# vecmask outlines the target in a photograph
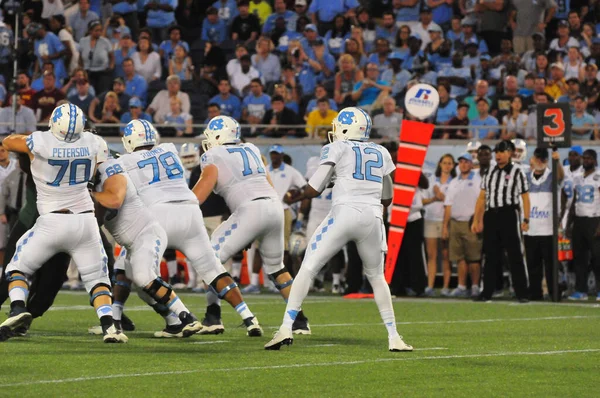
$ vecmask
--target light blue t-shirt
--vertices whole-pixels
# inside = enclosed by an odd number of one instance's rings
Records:
[[[308,12],[309,14],[316,13],[319,21],[326,22],[330,22],[334,19],[337,14],[343,14],[349,10],[355,8],[359,6],[358,0],[313,0],[309,7]]]
[[[136,52],[134,48],[130,48],[127,54],[124,56],[121,49],[117,50],[114,51],[115,64],[114,71],[115,77],[120,77],[124,78],[125,77],[125,73],[124,73],[122,64],[124,59],[127,58],[131,58],[132,55]]]
[[[391,91],[392,96],[394,96],[402,91],[406,86],[408,82],[412,77],[411,73],[404,69],[401,70],[397,73],[395,75],[393,69],[390,68],[383,72],[381,79],[391,86],[392,90]]]
[[[174,47],[171,40],[164,40],[159,46],[159,50],[163,50],[164,54],[163,57],[163,65],[168,69],[169,63],[174,54],[175,47],[179,45],[183,47],[189,55],[190,50],[188,43],[180,40]]]
[[[214,103],[219,105],[221,112],[221,114],[232,117],[238,121],[241,117],[241,102],[237,96],[230,94],[228,98],[224,98],[219,94],[210,99],[209,103]]]
[[[358,100],[357,106],[369,106],[373,104],[381,92],[380,88],[374,87],[369,87],[363,91],[361,96]],[[362,80],[361,82],[356,83],[354,87],[354,91],[358,90],[363,84]],[[379,79],[376,83],[380,85],[389,85],[384,81]]]
[[[175,23],[175,15],[174,11],[178,4],[178,0],[145,0],[144,5],[154,3],[166,5],[170,5],[173,9],[173,11],[168,12],[161,10],[149,10],[147,14],[147,26],[150,28],[166,28]]]
[[[494,116],[488,115],[485,119],[477,118],[470,120],[470,125],[475,126],[473,129],[474,135],[473,133],[474,138],[479,140],[486,139],[488,133],[492,132],[495,134],[495,138],[498,138],[500,131],[498,128],[490,128],[495,126],[499,126],[498,120]]]
[[[224,4],[221,0],[217,0],[212,6],[217,8],[218,12],[219,20],[224,21],[228,26],[233,20],[239,13],[237,6],[236,0],[226,0]]]
[[[472,79],[470,69],[466,67],[457,68],[451,67],[449,68],[444,68],[438,72],[438,79],[441,77],[458,77],[466,79],[467,85],[471,83]],[[450,94],[451,98],[455,98],[461,96],[468,95],[469,91],[468,87],[464,87],[452,85]]]
[[[126,1],[121,1],[121,2],[114,4],[113,4],[112,8],[114,13],[117,13],[122,15],[127,14],[131,12],[137,12],[137,7],[135,3],[130,3]]]
[[[328,47],[331,54],[338,56],[343,53],[343,47],[346,40],[350,37],[350,32],[343,36],[338,35],[334,36],[331,30],[326,33],[325,38],[325,42]]]
[[[274,12],[274,13],[268,16],[263,26],[262,31],[263,34],[270,34],[275,27],[277,18],[283,17],[286,22],[286,28],[291,31],[296,29],[296,13],[287,9],[284,13],[280,14]]]
[[[574,129],[578,127],[582,127],[586,124],[592,124],[592,125],[596,123],[595,119],[593,116],[586,112],[579,118],[573,111],[571,118],[572,130],[573,128],[572,135],[573,139],[580,139],[587,140],[591,139],[591,134],[592,130],[580,131]]]
[[[47,55],[54,55],[64,50],[65,48],[59,38],[53,32],[47,32],[44,38],[35,40],[34,45],[34,51],[38,61],[40,69],[42,68],[44,62],[41,57]],[[64,63],[63,58],[58,58],[51,61],[54,66],[54,72],[57,80],[61,80],[67,77],[66,69]]]
[[[201,39],[205,41],[215,42],[215,43],[219,44],[226,40],[227,38],[228,29],[226,24],[223,20],[219,20],[214,24],[210,23],[209,19],[205,19],[203,23],[202,28]]]
[[[456,116],[457,112],[457,108],[458,104],[454,99],[450,99],[444,106],[440,103],[438,107],[435,122],[436,120],[436,124],[440,124],[445,123],[452,119],[452,118]]]
[[[261,96],[257,97],[251,93],[244,98],[242,104],[242,108],[248,111],[249,115],[257,117],[262,118],[267,111],[271,109],[271,101],[269,96],[263,93]]]
[[[138,97],[145,105],[147,98],[147,90],[148,86],[146,81],[141,75],[137,74],[130,80],[125,80],[125,93],[132,97]]]
[[[317,108],[317,99],[311,99],[307,105],[306,110],[306,114],[310,113],[313,110]],[[328,101],[331,109],[335,111],[339,110],[337,105],[333,99],[329,99]]]

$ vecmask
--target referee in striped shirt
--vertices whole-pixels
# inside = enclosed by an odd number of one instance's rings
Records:
[[[512,155],[515,150],[515,145],[510,141],[506,140],[498,143],[494,149],[497,165],[486,174],[482,181],[480,194],[476,205],[472,230],[475,234],[483,232],[483,249],[485,257],[485,262],[483,278],[483,291],[476,301],[490,301],[496,287],[497,270],[501,265],[503,250],[507,251],[514,289],[519,302],[528,302],[528,276],[524,259],[525,255],[522,243],[521,231],[528,231],[530,204],[527,179],[521,169],[511,162]],[[520,199],[522,199],[523,218],[521,224],[520,205]]]

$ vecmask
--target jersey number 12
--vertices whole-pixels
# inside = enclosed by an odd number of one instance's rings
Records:
[[[355,153],[356,167],[352,178],[359,180],[364,180],[382,183],[382,176],[372,175],[372,168],[381,169],[383,166],[383,157],[381,153],[378,149],[371,147],[366,147],[354,146],[352,148]],[[367,160],[363,165],[363,155],[371,155],[372,154],[376,155],[376,160]]]

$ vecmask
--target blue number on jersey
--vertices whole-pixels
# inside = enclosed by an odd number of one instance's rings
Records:
[[[578,185],[575,187],[577,195],[576,201],[578,202],[585,203],[593,203],[594,199],[594,186],[590,185],[586,185],[582,186]]]
[[[571,199],[573,196],[573,185],[572,181],[568,180],[564,183],[563,189],[567,198],[567,199]]]
[[[252,171],[247,153],[251,155],[255,162],[257,167],[257,173],[261,174],[265,172],[264,168],[261,166],[262,162],[254,152],[248,147],[242,148],[229,148],[226,150],[230,153],[239,153],[242,157],[243,164],[244,168],[242,172],[243,176],[251,175],[253,173]]]
[[[371,147],[364,148],[359,146],[351,147],[355,153],[356,167],[352,178],[359,180],[364,180],[376,182],[382,182],[382,177],[372,174],[372,168],[379,169],[383,167],[383,157],[381,153],[378,149]],[[363,155],[376,154],[376,160],[367,160],[364,165],[365,172],[363,175]]]
[[[52,166],[60,166],[57,176],[53,182],[47,182],[48,185],[53,186],[60,186],[60,183],[66,173],[67,170],[70,166],[69,181],[69,185],[75,185],[88,182],[90,178],[91,160],[89,159],[76,159],[72,161],[66,160],[49,159],[48,164]],[[80,165],[84,165],[84,177],[82,181],[77,181],[77,170]]]
[[[178,179],[184,177],[184,172],[182,167],[179,163],[175,156],[171,152],[167,152],[162,154],[158,157],[152,157],[138,162],[138,167],[141,169],[148,165],[152,165],[153,175],[153,179],[149,183],[149,185],[160,182],[159,165],[159,161],[161,165],[162,165],[166,172],[168,179]],[[172,161],[169,164],[169,158]]]
[[[116,174],[120,174],[124,172],[124,171],[120,165],[116,164],[107,168],[106,168],[105,172],[108,177],[109,177]]]

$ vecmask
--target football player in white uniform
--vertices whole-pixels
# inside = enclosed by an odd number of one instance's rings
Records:
[[[515,146],[515,150],[513,154],[512,160],[517,166],[521,168],[524,174],[528,173],[531,169],[530,164],[524,163],[527,157],[527,143],[522,139],[516,139],[511,140]]]
[[[24,308],[28,293],[28,278],[52,256],[60,252],[68,253],[77,265],[82,280],[91,298],[90,303],[95,309],[101,323],[104,341],[108,343],[125,343],[128,338],[113,325],[111,288],[108,276],[107,257],[102,244],[96,219],[94,215],[94,204],[87,188],[87,184],[96,167],[96,157],[99,150],[98,137],[89,132],[84,131],[85,117],[81,109],[72,104],[64,104],[54,109],[49,122],[50,131],[37,131],[28,136],[15,134],[3,139],[3,145],[10,151],[25,153],[31,158],[31,171],[37,190],[37,208],[40,215],[32,229],[25,233],[19,241],[14,256],[6,269],[11,305],[10,317],[0,325],[5,333],[30,324],[33,316]]]
[[[132,120],[124,130],[123,143],[128,154],[122,156],[119,161],[135,186],[139,195],[166,233],[168,238],[168,247],[181,251],[187,258],[205,283],[214,289],[219,298],[223,298],[233,306],[244,321],[249,337],[262,336],[262,330],[256,318],[244,301],[238,286],[219,261],[213,249],[205,227],[197,198],[189,188],[184,177],[184,171],[175,146],[171,143],[156,145],[156,131],[150,123],[144,120]]]
[[[102,140],[105,149],[100,151],[97,159],[98,165],[94,197],[98,203],[108,210],[104,213],[104,225],[122,248],[121,255],[115,264],[113,314],[116,328],[121,329],[121,317],[125,303],[130,293],[132,280],[143,292],[140,297],[167,320],[167,327],[161,332],[157,332],[156,337],[188,337],[199,331],[202,327],[200,323],[190,312],[170,286],[160,278],[160,263],[167,244],[167,237],[165,232],[155,220],[140,198],[132,182],[117,159],[109,159],[106,143]]]
[[[210,121],[204,133],[207,139],[203,143],[205,153],[201,156],[202,174],[193,191],[200,202],[204,202],[213,191],[223,197],[232,214],[213,233],[211,239],[213,247],[221,263],[225,263],[234,255],[245,248],[258,239],[258,250],[263,261],[264,269],[283,297],[287,302],[293,279],[283,264],[284,248],[284,211],[279,198],[273,186],[258,148],[250,143],[240,143],[240,124],[229,116],[217,116]],[[308,321],[300,309],[291,330],[297,334],[310,334]],[[209,293],[208,300],[209,304],[218,303],[217,297]]]
[[[360,108],[351,107],[343,109],[333,121],[333,131],[329,133],[331,143],[322,148],[319,167],[309,182],[304,192],[304,197],[316,197],[328,186],[334,173],[336,177],[333,189],[333,205],[329,214],[318,227],[310,241],[303,263],[293,285],[284,316],[283,323],[271,341],[265,345],[265,349],[277,350],[283,345],[288,345],[293,342],[292,325],[315,276],[331,257],[350,241],[355,242],[362,261],[364,271],[373,288],[376,303],[388,333],[389,351],[410,351],[414,349],[405,343],[397,331],[390,291],[384,276],[383,268],[384,254],[387,250],[383,217],[383,206],[390,206],[393,195],[393,182],[390,174],[396,169],[388,151],[380,145],[367,142],[372,126],[371,118]]]

